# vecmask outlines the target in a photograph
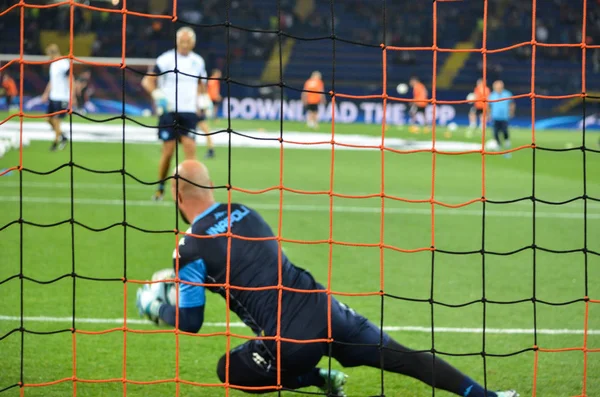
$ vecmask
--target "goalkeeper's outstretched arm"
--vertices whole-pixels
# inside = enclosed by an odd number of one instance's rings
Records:
[[[201,329],[204,318],[204,306],[197,306],[199,307],[183,308],[179,308],[178,329],[185,332],[196,333]],[[176,322],[176,307],[167,303],[163,303],[159,308],[158,317],[165,323],[174,327]]]
[[[178,308],[178,330],[193,333],[200,331],[204,318],[204,307],[206,302],[204,286],[198,285],[205,282],[205,270],[204,263],[200,258],[186,264],[179,272],[180,281],[178,292],[179,298],[178,300],[168,292],[166,288],[169,284],[173,287],[169,291],[176,291],[172,283],[155,282],[175,278],[175,272],[171,269],[167,269],[156,272],[152,278],[153,284],[146,284],[138,289],[136,304],[141,315],[146,316],[152,321],[156,323],[162,322],[172,326],[176,326],[176,316]],[[174,305],[177,301],[178,307]]]
[[[146,284],[138,290],[136,304],[141,315],[148,317],[152,321],[156,323],[162,322],[175,328],[176,322],[177,307],[165,301],[165,297],[160,294],[160,288],[153,288],[158,284]],[[179,307],[178,329],[185,332],[196,333],[201,329],[204,318],[204,305],[185,307]],[[180,299],[180,304],[185,304],[185,299]],[[198,289],[203,287],[194,287]]]

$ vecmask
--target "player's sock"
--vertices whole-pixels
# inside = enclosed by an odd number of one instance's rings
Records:
[[[509,140],[508,139],[504,141],[504,149],[507,150],[511,148],[511,145]],[[503,154],[503,156],[506,158],[510,158],[512,157],[512,153],[510,152],[508,152]]]
[[[462,382],[460,388],[458,392],[460,396],[469,397],[497,397],[497,393],[491,391],[487,391],[480,385],[468,377],[465,377]]]
[[[155,201],[159,201],[163,200],[164,194],[164,182],[160,182],[157,190],[154,194],[152,198]]]
[[[314,368],[313,370],[305,374],[298,377],[297,381],[299,386],[296,388],[312,387],[310,386],[323,387],[325,384],[325,379],[320,376],[320,368]]]
[[[68,142],[68,138],[63,134],[65,133],[61,133],[60,141],[58,143],[58,149],[61,150],[65,148]]]

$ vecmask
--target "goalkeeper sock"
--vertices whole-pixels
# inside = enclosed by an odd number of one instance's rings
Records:
[[[319,368],[314,368],[313,370],[303,375],[297,377],[297,386],[293,389],[300,388],[309,387],[311,386],[322,387],[326,384],[324,378],[320,376],[319,372]],[[285,386],[292,388],[288,385]]]
[[[462,382],[460,388],[459,395],[466,397],[497,397],[496,393],[492,391],[487,391],[480,385],[468,377],[465,377]]]
[[[160,182],[159,185],[158,189],[160,192],[164,192],[164,182]]]

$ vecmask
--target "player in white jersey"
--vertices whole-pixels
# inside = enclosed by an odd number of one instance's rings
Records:
[[[49,81],[42,96],[42,100],[48,103],[47,111],[49,115],[48,120],[55,134],[55,139],[50,147],[50,151],[63,150],[68,141],[67,137],[62,133],[60,125],[62,120],[65,116],[66,112],[55,114],[54,113],[67,110],[72,92],[69,81],[70,67],[70,61],[65,58],[56,60],[61,56],[59,48],[56,44],[50,44],[46,49],[46,53],[50,58],[52,62],[49,68]],[[75,101],[74,95],[72,100]]]
[[[159,131],[158,135],[163,144],[159,167],[159,186],[153,198],[157,200],[162,200],[164,193],[164,182],[170,168],[170,163],[179,141],[182,145],[185,159],[195,159],[196,152],[195,136],[197,123],[204,119],[204,112],[198,113],[198,96],[206,93],[205,80],[207,76],[204,59],[193,51],[196,39],[194,31],[188,27],[178,29],[176,36],[176,49],[165,52],[157,58],[155,67],[152,74],[145,76],[142,81],[142,86],[154,99],[156,111],[159,117]],[[205,134],[209,133],[206,123],[201,123]],[[176,68],[178,73],[173,72]]]

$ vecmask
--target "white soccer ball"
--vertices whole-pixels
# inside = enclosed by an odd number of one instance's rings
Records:
[[[469,93],[466,98],[468,102],[469,101],[471,102],[473,101],[477,98],[476,97],[474,93]]]
[[[453,132],[457,130],[458,126],[455,122],[452,122],[448,123],[447,127],[449,131]]]
[[[398,94],[403,95],[407,93],[409,89],[409,87],[408,85],[404,83],[400,83],[396,88]]]
[[[490,140],[486,141],[484,147],[486,151],[498,151],[500,148],[496,140],[494,139],[488,139]]]
[[[156,297],[171,305],[176,305],[176,299],[177,289],[174,282],[158,282],[150,284],[150,288],[154,293]],[[158,271],[154,273],[152,277],[152,281],[166,280],[175,278],[175,271],[171,268],[167,268]]]

